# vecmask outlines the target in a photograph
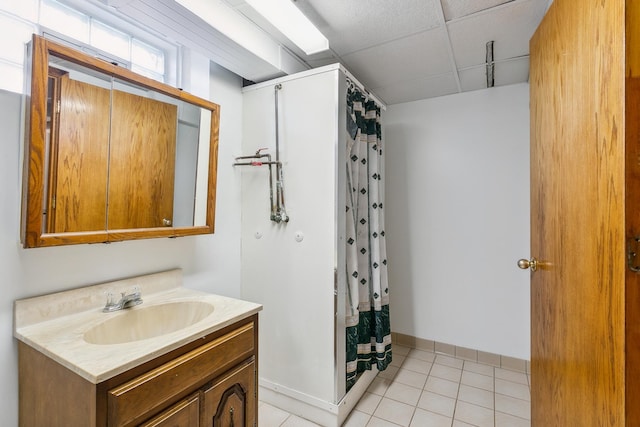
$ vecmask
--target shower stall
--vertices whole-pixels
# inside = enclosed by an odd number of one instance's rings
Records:
[[[346,203],[347,85],[358,83],[342,66],[335,64],[247,87],[243,91],[243,141],[237,169],[242,176],[242,298],[263,304],[259,330],[259,399],[324,426],[340,426],[374,378],[377,369],[363,373],[350,390],[346,391],[346,325],[348,293],[345,263]],[[274,221],[274,194],[286,209],[287,221]],[[263,159],[268,152],[270,159]]]

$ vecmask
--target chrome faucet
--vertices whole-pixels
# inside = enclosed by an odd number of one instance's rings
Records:
[[[127,294],[124,292],[121,293],[121,297],[119,301],[115,302],[112,293],[107,293],[107,302],[105,306],[102,311],[105,312],[111,312],[120,310],[132,307],[140,304],[143,302],[139,288],[135,287],[133,290],[133,293]]]

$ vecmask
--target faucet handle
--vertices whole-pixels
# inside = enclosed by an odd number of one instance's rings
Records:
[[[109,291],[105,291],[104,293],[106,297],[106,303],[107,305],[115,303],[114,302],[114,296],[113,292]]]

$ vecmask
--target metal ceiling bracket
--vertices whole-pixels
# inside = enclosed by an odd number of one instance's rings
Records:
[[[494,57],[494,41],[490,41],[486,43],[486,72],[487,88],[494,87],[495,82],[494,81],[495,66]]]

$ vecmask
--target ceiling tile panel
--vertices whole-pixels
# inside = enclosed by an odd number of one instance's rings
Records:
[[[465,69],[458,72],[462,90],[463,92],[476,90],[483,89],[487,87],[486,82],[486,68],[484,65],[479,66]]]
[[[462,17],[506,3],[513,1],[514,0],[442,0],[442,6],[446,21]]]
[[[496,63],[494,69],[494,86],[502,86],[511,84],[527,82],[529,74],[529,56],[517,59],[504,61]],[[486,65],[480,65],[480,66],[468,68],[463,70],[459,70],[459,75],[462,91],[469,91],[487,88],[486,79]]]
[[[382,87],[405,80],[410,80],[448,73],[453,71],[446,44],[446,37],[444,28],[437,28],[381,45],[360,51],[342,57],[342,62],[361,82],[369,87]]]
[[[525,82],[529,81],[529,57],[525,57],[514,60],[505,61],[495,64],[494,79],[496,86],[501,86]]]
[[[547,0],[517,0],[507,4],[457,20],[452,21],[447,24],[456,63],[458,68],[465,68],[485,63],[486,55],[486,42],[494,40],[494,60],[498,61],[520,56],[528,55],[529,47],[529,41],[546,10]]]
[[[435,27],[441,24],[440,17],[439,0],[369,0],[365,2],[353,0],[297,0],[296,5],[320,30],[329,39],[331,48],[341,56],[363,49],[403,37]]]
[[[382,87],[374,88],[371,91],[389,105],[405,102],[413,101],[451,94],[458,92],[456,82],[453,73],[427,78],[422,78],[410,81],[404,81]]]

